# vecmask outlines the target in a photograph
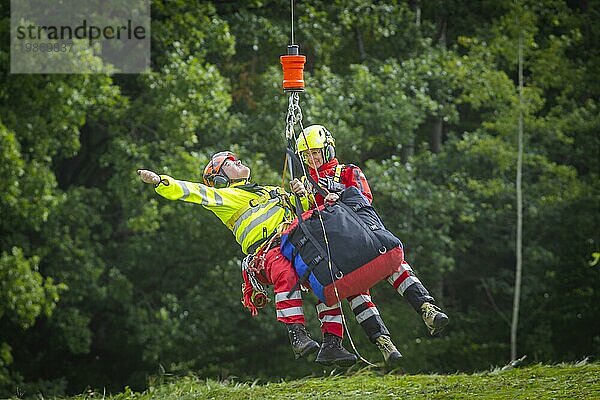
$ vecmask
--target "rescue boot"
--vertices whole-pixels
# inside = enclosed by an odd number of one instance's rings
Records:
[[[340,367],[349,367],[356,363],[358,357],[346,350],[342,345],[342,338],[329,333],[325,333],[324,336],[323,342],[315,361],[320,364],[325,365],[334,365]]]
[[[292,324],[287,324],[289,340],[293,349],[294,355],[296,359],[306,356],[315,352],[320,348],[319,344],[311,338],[303,324],[296,323]]]
[[[375,339],[375,343],[381,352],[384,358],[386,364],[391,365],[397,364],[401,360],[402,356],[395,346],[391,340],[390,336],[382,335]]]
[[[447,315],[441,311],[441,309],[433,304],[426,302],[422,304],[421,309],[422,318],[430,332],[432,336],[442,332],[448,323],[449,319]]]

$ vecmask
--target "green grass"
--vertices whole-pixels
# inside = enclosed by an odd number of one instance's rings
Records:
[[[536,365],[503,371],[499,370],[472,374],[434,375],[397,375],[392,373],[383,375],[375,372],[363,371],[355,374],[308,378],[278,383],[226,383],[209,380],[200,380],[194,377],[186,377],[151,388],[142,393],[135,393],[129,390],[109,397],[98,393],[87,393],[70,399],[73,400],[103,399],[110,400],[144,400],[239,399],[378,399],[580,399],[600,399],[600,362],[582,365],[565,364],[553,365]]]

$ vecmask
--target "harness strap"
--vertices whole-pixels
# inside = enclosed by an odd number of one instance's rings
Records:
[[[328,256],[326,250],[322,247],[318,241],[309,230],[305,223],[299,223],[298,225],[302,230],[304,234],[317,250],[319,254],[315,259],[310,262],[307,270],[288,293],[287,298],[289,299],[308,278],[310,274],[320,261],[326,260],[331,262],[331,268],[334,275],[338,275],[339,269],[333,261]],[[317,260],[320,255],[321,259]]]
[[[341,182],[341,175],[342,171],[345,167],[345,165],[343,164],[338,164],[335,169],[334,178],[333,176],[334,182],[339,183]]]
[[[291,178],[293,178],[299,174],[294,174],[294,171],[302,171],[302,162],[294,151],[294,142],[292,138],[288,138],[288,145],[286,148],[287,158],[289,166]],[[303,222],[302,214],[304,210],[299,196],[296,194],[294,194],[296,201],[292,209],[298,219],[299,224]]]
[[[325,198],[328,194],[328,191],[321,186],[310,174],[306,174],[306,178],[313,186],[318,193]]]

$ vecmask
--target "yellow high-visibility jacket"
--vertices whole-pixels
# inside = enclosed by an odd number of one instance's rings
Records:
[[[261,186],[254,184],[247,185],[243,182],[235,183],[226,188],[215,188],[199,183],[177,180],[167,175],[160,175],[161,181],[155,189],[158,194],[170,200],[180,200],[200,204],[212,212],[231,230],[244,253],[254,252],[257,248],[261,244],[276,231],[279,225],[294,218],[293,212],[283,197],[286,193],[283,189],[272,186]],[[305,210],[309,204],[307,198],[303,197],[301,201]],[[294,196],[290,200],[295,201]]]

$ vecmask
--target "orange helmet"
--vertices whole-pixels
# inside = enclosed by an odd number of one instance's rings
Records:
[[[234,153],[227,151],[221,151],[213,155],[208,163],[205,167],[203,173],[203,180],[205,185],[217,188],[223,188],[228,186],[231,182],[228,176],[222,171],[222,167],[226,160],[238,161],[238,157]]]

